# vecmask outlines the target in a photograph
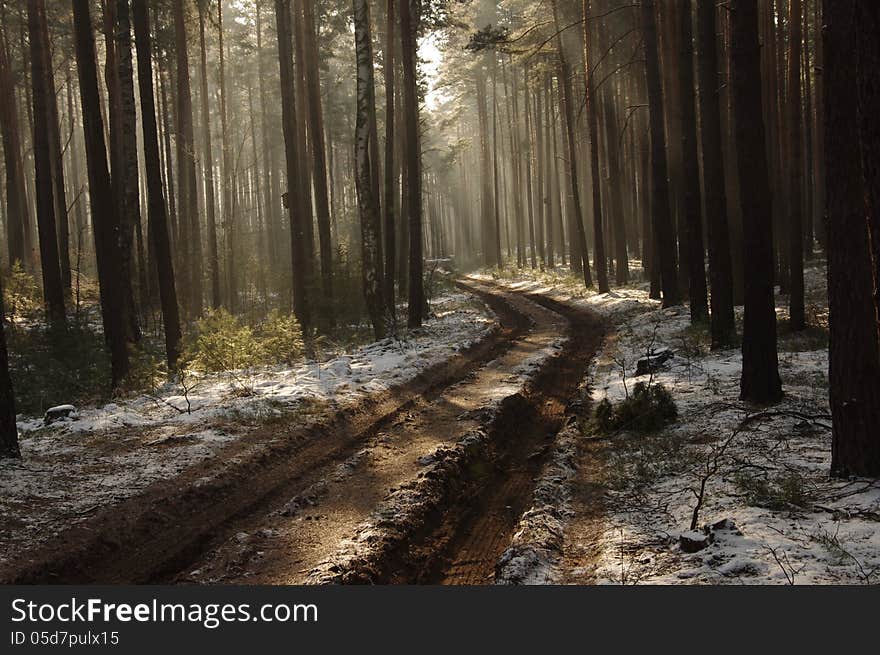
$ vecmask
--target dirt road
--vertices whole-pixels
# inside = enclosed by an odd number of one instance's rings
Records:
[[[486,282],[467,280],[462,284],[485,300],[499,316],[500,328],[483,341],[409,383],[313,426],[269,425],[245,445],[233,445],[220,461],[207,462],[101,513],[0,572],[0,580],[8,582],[129,583],[160,582],[290,584],[340,582],[479,584],[492,583],[496,564],[529,502],[535,479],[600,340],[603,328],[593,315],[540,297],[528,297]]]

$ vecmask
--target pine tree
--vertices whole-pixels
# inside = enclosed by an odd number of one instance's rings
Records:
[[[757,0],[735,0],[732,9],[733,20],[731,39],[735,132],[741,203],[743,214],[744,252],[748,262],[745,272],[745,300],[742,345],[741,399],[758,403],[777,402],[783,394],[778,369],[776,322],[773,282],[774,277],[773,254],[772,210],[763,121],[748,118],[762,115],[762,99]]]

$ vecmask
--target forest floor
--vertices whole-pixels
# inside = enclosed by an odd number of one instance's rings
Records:
[[[184,394],[175,385],[53,422],[21,417],[23,459],[0,463],[0,582],[211,583],[676,584],[872,583],[880,570],[880,484],[872,480],[830,478],[830,420],[827,402],[827,305],[822,262],[807,270],[809,329],[796,335],[786,329],[786,312],[780,309],[780,368],[786,397],[772,408],[751,407],[738,400],[740,349],[710,351],[707,330],[690,325],[687,306],[662,310],[640,282],[602,295],[585,289],[572,274],[514,269],[464,278],[460,291],[433,302],[434,318],[420,330],[293,368],[234,372],[202,379]],[[668,388],[679,410],[675,422],[656,432],[601,434],[591,416],[599,400],[623,401],[640,380]],[[670,347],[675,356],[652,376],[634,377],[635,364],[650,348]]]
[[[423,330],[295,370],[240,372],[205,380],[183,397],[176,388],[96,409],[83,409],[70,419],[46,425],[38,419],[21,420],[23,460],[0,464],[0,580],[8,582],[431,582],[476,583],[489,581],[531,496],[532,488],[602,335],[602,328],[592,313],[506,290],[488,282],[469,281],[466,292],[434,302],[435,318]]]
[[[524,522],[508,557],[508,581],[521,583],[700,584],[875,584],[880,576],[880,481],[830,478],[831,433],[828,400],[827,302],[824,262],[815,262],[806,272],[809,328],[797,334],[787,329],[787,298],[778,296],[780,370],[785,398],[773,407],[752,407],[738,400],[741,359],[739,348],[710,352],[707,329],[691,327],[687,307],[664,309],[648,298],[647,285],[637,284],[605,294],[588,293],[571,275],[537,274],[524,283],[521,269],[491,276],[513,289],[544,295],[603,314],[613,326],[590,371],[591,400],[619,402],[633,392],[634,384],[652,376],[634,377],[636,361],[652,348],[670,347],[676,355],[649,381],[666,386],[677,404],[678,418],[668,428],[647,435],[625,431],[604,436],[584,422],[567,459],[546,474],[548,494],[534,503],[538,521]],[[736,315],[741,334],[742,307]]]

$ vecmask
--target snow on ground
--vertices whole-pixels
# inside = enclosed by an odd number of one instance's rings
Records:
[[[604,526],[596,547],[596,535],[565,534],[569,548],[599,551],[589,569],[545,573],[549,579],[609,583],[791,584],[876,583],[880,577],[880,481],[865,479],[840,480],[829,477],[831,440],[828,400],[827,306],[824,266],[813,266],[806,271],[808,317],[811,327],[796,336],[785,329],[787,298],[777,296],[779,322],[779,367],[785,393],[782,403],[764,409],[739,402],[740,349],[710,351],[707,331],[691,328],[687,307],[661,309],[641,284],[598,294],[584,291],[571,276],[543,274],[527,282],[501,278],[513,287],[583,304],[606,316],[614,327],[591,369],[593,400],[623,400],[637,382],[650,377],[633,378],[636,362],[650,348],[669,347],[676,354],[650,381],[672,391],[680,418],[666,430],[654,435],[617,434],[599,443],[605,508]],[[712,543],[694,554],[683,551],[679,536],[689,532],[697,504],[696,536]],[[742,307],[736,309],[741,332]]]
[[[21,460],[0,460],[0,562],[15,550],[6,547],[11,541],[43,539],[109,503],[130,497],[153,482],[172,477],[187,468],[218,454],[223,448],[247,435],[250,429],[271,420],[307,422],[321,414],[348,406],[369,395],[408,382],[428,367],[441,362],[486,336],[496,323],[491,311],[468,294],[453,292],[432,301],[433,318],[401,339],[385,339],[321,362],[203,377],[189,383],[186,394],[179,384],[168,383],[154,395],[137,396],[95,408],[80,408],[73,418],[57,420],[46,426],[42,417],[19,417]]]

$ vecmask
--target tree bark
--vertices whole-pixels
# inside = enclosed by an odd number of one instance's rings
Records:
[[[395,206],[396,184],[395,144],[395,53],[396,0],[386,0],[386,25],[384,63],[384,78],[386,101],[384,159],[384,190],[383,201],[384,245],[385,265],[384,274],[385,288],[384,293],[388,311],[392,321],[396,323],[396,305],[395,288],[396,266],[395,233]]]
[[[400,12],[403,76],[404,124],[406,136],[405,164],[407,171],[409,202],[408,200],[409,248],[408,326],[413,329],[421,326],[426,307],[423,283],[422,224],[422,190],[421,145],[419,129],[419,103],[417,89],[417,38],[421,14],[421,0],[401,0]]]
[[[0,40],[0,133],[2,133],[6,183],[6,211],[7,243],[10,268],[17,260],[26,269],[31,269],[33,265],[31,254],[30,233],[30,222],[24,178],[24,169],[21,157],[21,139],[16,102],[16,92],[7,54],[6,39]]]
[[[33,141],[37,218],[43,285],[43,293],[49,321],[56,326],[66,324],[63,285],[59,257],[52,175],[51,153],[48,103],[50,102],[47,80],[52,71],[46,69],[48,58],[46,52],[48,45],[44,40],[45,9],[44,0],[28,0],[27,7],[31,62],[31,78],[33,89]]]
[[[361,229],[362,265],[362,276],[365,299],[376,339],[383,339],[388,330],[387,307],[383,299],[382,264],[382,241],[377,182],[373,177],[375,169],[372,159],[373,152],[372,143],[378,136],[374,130],[375,122],[371,119],[376,110],[370,11],[367,0],[354,0],[354,20],[357,60],[357,109],[355,143],[356,167],[356,181]]]
[[[658,48],[654,0],[643,0],[641,8],[642,26],[646,55],[646,73],[650,121],[652,190],[652,230],[662,291],[662,305],[667,307],[681,304],[676,269],[674,229],[670,212],[669,188],[664,110],[662,95],[659,63],[660,53]]]
[[[880,187],[880,120],[880,44],[876,38],[880,29],[880,7],[875,3],[856,3],[858,34],[858,68],[857,81],[859,115],[858,119],[863,181],[868,232],[873,264],[874,290],[874,302],[876,317],[877,339],[880,344]]]
[[[741,382],[741,399],[758,403],[771,403],[779,400],[782,395],[776,347],[777,333],[773,281],[773,253],[772,210],[763,121],[751,119],[762,115],[762,101],[757,0],[735,0],[733,7],[732,44],[732,90],[734,99],[735,137],[740,184],[740,195],[743,214],[744,253],[749,263],[745,273],[745,303],[742,345],[743,360]]]
[[[129,0],[116,0],[116,46],[121,115],[122,164],[124,175],[118,183],[124,186],[119,192],[123,198],[124,212],[120,217],[120,252],[123,271],[123,291],[125,297],[129,335],[133,340],[140,340],[140,329],[134,291],[135,269],[141,270],[145,266],[142,246],[138,251],[138,267],[134,262],[133,249],[142,243],[142,234],[139,189],[139,177],[137,133],[137,116],[135,102]],[[146,275],[140,274],[141,285],[145,284]]]
[[[180,235],[178,249],[184,267],[181,273],[184,281],[185,299],[184,304],[190,317],[198,318],[202,312],[203,292],[202,281],[203,277],[201,231],[198,209],[198,199],[192,101],[189,71],[189,64],[184,0],[173,0],[174,11],[175,45],[177,61],[177,153],[179,202],[178,207]]]
[[[313,149],[313,180],[317,225],[318,229],[323,301],[322,318],[327,325],[333,325],[333,271],[330,209],[327,178],[327,167],[326,146],[324,136],[324,121],[320,82],[319,59],[314,12],[314,0],[302,2],[306,84],[308,91],[308,106],[310,137]]]
[[[699,101],[704,189],[709,252],[709,274],[711,286],[711,313],[710,328],[713,350],[732,346],[736,337],[733,301],[733,285],[725,183],[721,145],[722,139],[720,99],[721,80],[717,55],[715,7],[712,3],[695,1],[697,16]]]
[[[790,328],[795,331],[805,329],[804,285],[803,220],[803,155],[802,126],[803,122],[801,82],[802,32],[801,0],[789,0],[789,30],[788,97],[786,103],[788,109],[790,188],[789,206],[788,243],[790,286]]]
[[[684,225],[686,246],[688,250],[688,282],[691,323],[704,323],[709,316],[704,258],[704,246],[702,224],[697,129],[691,6],[687,1],[678,3],[677,10],[680,30],[679,85],[681,112],[681,142],[683,165],[684,205]]]
[[[16,418],[16,412],[14,391],[9,370],[8,357],[4,323],[5,317],[2,308],[2,302],[0,302],[0,459],[7,458],[16,458],[20,456]],[[0,287],[0,298],[4,297],[2,287]]]
[[[581,262],[583,279],[586,287],[592,287],[592,277],[590,272],[589,259],[584,227],[577,168],[577,148],[574,136],[574,116],[570,69],[564,50],[564,46],[558,14],[557,0],[552,0],[552,5],[554,16],[554,22],[557,32],[557,59],[558,77],[567,147],[570,186],[573,215],[573,222],[576,234],[570,236],[570,242],[574,244],[576,238],[579,251],[578,256]],[[575,259],[575,248],[572,246],[572,259]]]
[[[211,291],[211,307],[217,310],[222,304],[220,280],[220,271],[216,217],[215,185],[214,178],[214,161],[211,132],[207,69],[207,52],[205,34],[205,17],[209,9],[207,0],[200,0],[198,6],[200,61],[200,67],[202,139],[204,144],[202,163],[205,191],[205,205],[207,221],[208,263]],[[228,213],[228,201],[224,200],[223,212]],[[221,147],[225,150],[228,144],[224,143]]]
[[[591,45],[589,15],[590,17],[590,0],[583,0],[582,7],[584,51],[585,107],[589,128],[589,145],[592,181],[593,222],[594,226],[594,264],[599,293],[606,293],[610,291],[608,278],[603,225],[603,208],[602,204],[599,159],[599,135],[596,102],[596,88],[591,69],[590,49]],[[608,149],[617,145],[607,144]]]
[[[181,330],[165,200],[163,194],[156,111],[152,78],[152,50],[149,13],[146,0],[132,0],[132,11],[138,59],[138,78],[141,106],[145,167],[148,195],[149,233],[152,245],[153,261],[157,270],[165,337],[166,359],[170,370],[175,370],[180,352]]]
[[[91,208],[99,276],[103,326],[111,352],[112,386],[116,389],[130,371],[124,309],[122,270],[118,247],[120,231],[119,220],[112,194],[99,97],[95,45],[89,10],[89,0],[73,0],[74,29],[84,128]]]
[[[305,233],[301,211],[302,205],[300,182],[300,162],[298,148],[296,99],[294,95],[295,81],[293,66],[293,50],[291,41],[292,31],[290,13],[290,0],[275,0],[276,28],[277,26],[282,116],[282,125],[284,137],[288,187],[287,196],[287,204],[290,214],[290,230],[294,313],[306,333],[311,330],[311,316],[308,292],[307,264],[306,259],[309,255],[305,247]]]
[[[876,74],[876,70],[866,72],[858,67],[863,47],[870,47],[859,38],[868,18],[862,14],[860,3],[854,0],[824,0],[824,41],[826,213],[828,229],[829,355],[829,397],[832,415],[832,473],[844,477],[852,475],[880,476],[880,442],[877,431],[880,420],[880,351],[873,294],[872,265],[869,241],[866,237],[866,182],[871,173],[866,174],[860,154],[860,111],[866,95],[859,76]],[[867,163],[877,171],[875,159]]]

